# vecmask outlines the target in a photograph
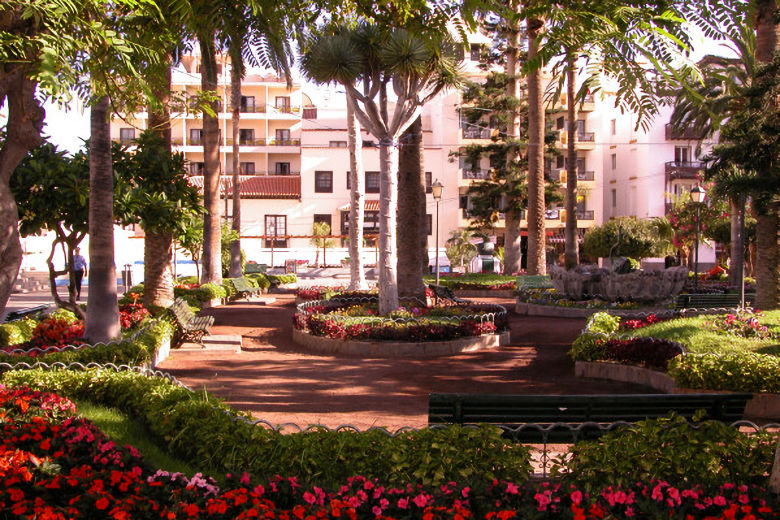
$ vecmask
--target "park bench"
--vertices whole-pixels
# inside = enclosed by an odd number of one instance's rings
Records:
[[[718,293],[712,294],[679,294],[675,300],[675,310],[692,309],[714,309],[719,308],[730,309],[740,307],[740,295],[737,293],[728,293],[724,294]],[[755,294],[748,292],[745,296],[745,305],[750,306],[755,299]]]
[[[267,264],[250,263],[246,263],[244,269],[244,274],[255,274],[259,273],[261,274],[265,274],[267,270]]]
[[[499,395],[477,394],[446,394],[434,393],[429,396],[429,424],[491,424],[504,426],[504,436],[525,443],[573,443],[579,440],[598,438],[616,427],[651,418],[666,416],[672,411],[690,420],[698,410],[705,410],[705,418],[730,424],[741,419],[747,401],[752,395],[747,393],[687,394],[555,395]]]
[[[170,308],[179,326],[179,330],[174,341],[175,346],[179,346],[183,343],[188,341],[198,343],[202,340],[203,336],[209,333],[210,328],[214,322],[214,316],[197,316],[190,310],[189,306],[185,300],[181,298],[177,298],[173,303]]]
[[[516,277],[516,284],[518,292],[530,289],[548,289],[553,288],[553,285],[550,276],[544,275],[522,275]]]
[[[5,322],[9,322],[13,321],[18,320],[25,317],[38,314],[47,310],[49,305],[39,305],[34,307],[25,308],[14,311],[9,312],[5,318]]]
[[[262,288],[253,286],[250,283],[245,277],[238,277],[229,279],[233,286],[236,291],[237,296],[241,298],[246,298],[255,294],[262,292]]]
[[[450,288],[445,286],[433,284],[428,284],[428,286],[431,290],[437,300],[444,300],[445,303],[456,304],[471,304],[472,301],[457,297]]]

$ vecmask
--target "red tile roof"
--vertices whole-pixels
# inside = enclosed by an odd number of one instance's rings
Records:
[[[379,200],[364,200],[364,211],[379,211]],[[343,205],[338,208],[341,211],[349,211],[350,207],[350,203]]]
[[[301,180],[299,175],[277,175],[263,176],[241,175],[240,180],[240,194],[241,198],[268,199],[297,199],[301,197]],[[221,196],[232,194],[232,176],[220,176],[220,186]],[[203,190],[203,176],[189,176],[189,182],[201,191]]]

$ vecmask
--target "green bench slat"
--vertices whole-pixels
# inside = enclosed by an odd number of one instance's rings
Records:
[[[675,301],[675,309],[692,308],[707,308],[730,307],[737,307],[740,303],[740,295],[735,293],[729,293],[725,294],[682,294],[678,295]],[[745,296],[746,305],[749,306],[755,299],[755,294],[748,292]]]
[[[248,280],[242,276],[238,278],[233,278],[229,279],[238,294],[243,297],[248,294],[252,294],[257,293],[262,291],[261,287],[256,287],[250,284]]]
[[[23,318],[31,315],[40,313],[48,309],[48,305],[39,305],[37,306],[31,307],[9,312],[5,318],[5,322],[9,322]]]

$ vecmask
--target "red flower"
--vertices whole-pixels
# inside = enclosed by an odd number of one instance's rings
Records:
[[[102,497],[96,501],[95,505],[97,509],[101,510],[105,510],[109,505],[109,501],[106,497]]]

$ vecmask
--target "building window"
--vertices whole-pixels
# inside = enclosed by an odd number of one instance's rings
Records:
[[[329,147],[332,148],[347,148],[347,141],[330,141],[329,143]]]
[[[333,171],[315,171],[315,192],[320,193],[333,193]]]
[[[379,211],[366,211],[364,214],[364,225],[363,223],[364,232],[369,235],[377,234],[379,230]],[[341,211],[341,235],[349,235],[349,211]],[[374,247],[376,243],[376,237],[372,236],[367,236],[364,238],[366,247]]]
[[[470,60],[473,61],[480,61],[481,47],[479,44],[471,44],[470,47]]]
[[[331,234],[333,233],[332,222],[332,218],[330,214],[314,214],[313,217],[313,223],[317,223],[322,222],[327,223],[329,227],[331,230]]]
[[[249,113],[255,113],[255,96],[241,96],[240,107],[240,112]]]
[[[432,193],[432,172],[425,172],[425,185],[426,193]]]
[[[276,129],[275,133],[276,139],[276,144],[278,145],[288,143],[290,140],[290,129]]]
[[[352,172],[348,171],[346,173],[346,189],[349,190],[351,189],[351,173]]]
[[[239,144],[245,146],[249,145],[250,146],[254,144],[254,129],[239,129]]]
[[[267,238],[265,240],[265,248],[276,247],[286,248],[287,244],[286,233],[287,235],[286,224],[286,215],[265,215],[265,234]]]
[[[289,96],[276,96],[275,101],[275,107],[279,110],[283,112],[287,112],[287,113],[291,112],[291,104]]]
[[[611,188],[611,196],[612,208],[616,208],[617,204],[617,190],[613,188],[612,190]]]
[[[189,170],[191,175],[203,175],[204,173],[204,163],[202,162],[191,162],[189,165]]]
[[[190,129],[189,136],[189,144],[197,146],[202,144],[202,137],[203,131],[202,129]]]
[[[131,144],[135,137],[135,128],[120,128],[120,144],[125,145]]]
[[[566,124],[565,123],[565,119],[562,115],[556,119],[556,129],[561,130],[565,129]]]
[[[611,135],[616,135],[616,119],[612,119],[610,123],[611,127]]]
[[[617,168],[617,155],[615,154],[611,154],[611,166],[612,170],[616,170]]]
[[[373,171],[373,172],[365,171],[365,193],[380,193],[380,172]]]
[[[316,120],[318,116],[317,107],[305,107],[302,111],[302,115],[303,119],[312,120]]]
[[[685,163],[690,162],[691,158],[691,151],[690,147],[680,146],[675,146],[675,163]]]
[[[433,226],[432,223],[432,215],[430,214],[426,214],[427,232],[428,236],[432,235]]]
[[[556,168],[561,169],[565,168],[565,157],[562,155],[558,155],[556,158]]]
[[[246,175],[254,175],[255,173],[255,163],[253,162],[244,162],[240,163],[240,173]]]
[[[275,162],[274,173],[276,175],[288,175],[291,173],[290,164],[289,162]]]

